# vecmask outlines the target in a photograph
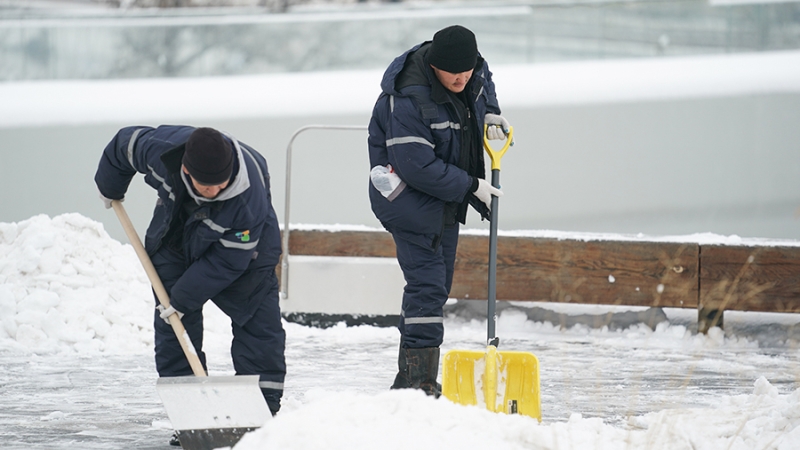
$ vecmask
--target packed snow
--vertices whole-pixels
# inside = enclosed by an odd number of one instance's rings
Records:
[[[693,333],[685,322],[662,322],[655,330],[636,324],[619,332],[534,322],[510,310],[502,314],[497,326],[508,348],[534,351],[541,361],[543,422],[524,416],[499,414],[429,398],[417,391],[389,391],[396,358],[397,329],[363,326],[320,329],[286,323],[288,376],[282,412],[236,445],[235,450],[286,449],[487,449],[800,449],[800,390],[797,342],[788,334],[767,345],[751,337],[731,335],[715,328],[706,336]],[[0,388],[0,448],[165,448],[171,427],[155,395],[155,371],[152,361],[152,291],[132,247],[110,238],[99,222],[75,213],[52,217],[40,215],[16,223],[0,223]],[[232,373],[226,352],[230,336],[228,320],[209,303],[206,308],[206,343],[211,375]],[[445,348],[481,347],[486,321],[447,317]],[[137,435],[149,435],[147,444],[124,444]]]

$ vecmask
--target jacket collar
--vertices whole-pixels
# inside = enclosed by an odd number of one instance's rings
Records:
[[[160,158],[165,167],[167,171],[168,175],[172,175],[180,171],[182,162],[183,155],[185,151],[185,142],[163,153]]]
[[[435,73],[432,68],[428,65],[428,70],[432,79],[431,84],[431,99],[438,104],[442,104],[453,101],[448,93],[448,91],[441,83],[435,75]],[[466,90],[471,84],[471,80],[465,88]]]
[[[191,197],[199,204],[214,202],[224,201],[235,197],[247,190],[250,185],[249,175],[242,151],[238,140],[229,135],[224,135],[232,142],[236,156],[232,178],[230,184],[216,197],[212,199],[208,199],[197,194],[193,188],[191,180],[181,169],[183,155],[185,151],[185,143],[177,146],[165,152],[161,155],[161,159],[170,176],[178,175],[182,181]]]

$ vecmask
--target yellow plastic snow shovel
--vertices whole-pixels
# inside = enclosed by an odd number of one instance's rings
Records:
[[[257,429],[272,417],[259,386],[259,375],[220,376],[208,377],[194,347],[177,314],[173,314],[168,318],[195,376],[158,378],[157,388],[171,423],[177,432],[182,448],[188,450],[208,450],[221,447],[232,447],[245,433]],[[169,308],[169,297],[134,227],[121,202],[114,199],[112,206],[118,217],[128,238],[145,270],[159,301],[165,308]]]
[[[522,414],[541,420],[540,385],[538,359],[530,352],[498,351],[499,339],[495,334],[495,327],[497,244],[498,198],[493,195],[491,205],[490,242],[489,249],[488,306],[487,320],[488,332],[486,351],[453,350],[446,353],[443,360],[442,393],[448,399],[458,404],[484,406],[490,411],[511,414]],[[505,144],[501,150],[495,151],[489,143],[485,125],[484,130],[484,147],[492,162],[492,185],[499,189],[500,160],[513,142],[513,128],[510,127]]]

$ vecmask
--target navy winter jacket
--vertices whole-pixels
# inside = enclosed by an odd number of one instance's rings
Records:
[[[200,309],[204,302],[222,293],[223,302],[215,302],[240,326],[254,314],[257,300],[246,295],[264,281],[264,270],[273,270],[279,261],[281,250],[280,233],[276,216],[272,206],[267,161],[252,148],[227,136],[235,150],[234,172],[230,184],[215,199],[206,199],[193,192],[190,179],[180,169],[186,141],[195,128],[186,126],[134,127],[122,128],[105,148],[96,173],[95,180],[101,194],[110,199],[122,199],[134,175],[138,172],[144,174],[146,183],[158,191],[158,198],[153,217],[146,233],[145,246],[150,256],[161,248],[172,221],[178,215],[177,206],[189,195],[199,205],[186,220],[183,230],[183,252],[187,269],[171,290],[171,302],[178,311],[186,312]]]
[[[469,192],[475,177],[484,178],[485,172],[481,140],[486,112],[501,114],[487,62],[480,56],[465,91],[479,130],[464,130],[466,124],[475,123],[459,116],[452,98],[441,85],[427,62],[428,41],[416,46],[394,60],[386,70],[381,84],[382,92],[375,105],[369,127],[369,154],[371,167],[389,164],[402,181],[397,194],[386,199],[371,182],[369,187],[372,210],[387,230],[427,244],[435,246],[443,230],[446,204],[460,204],[467,201],[488,219],[487,208]],[[475,139],[478,150],[477,172],[470,175],[460,163],[464,146],[463,139]]]

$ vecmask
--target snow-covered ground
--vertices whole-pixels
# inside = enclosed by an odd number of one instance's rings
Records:
[[[288,371],[283,409],[277,417],[243,439],[235,449],[487,449],[800,449],[800,331],[796,315],[738,313],[726,315],[726,332],[716,329],[707,335],[693,334],[692,311],[667,310],[669,320],[652,329],[637,323],[621,330],[591,329],[578,325],[564,329],[555,324],[529,321],[526,315],[508,307],[501,315],[497,326],[502,349],[534,352],[541,363],[543,421],[493,413],[429,398],[416,391],[388,391],[395,369],[398,334],[395,328],[356,327],[310,328],[286,322]],[[152,299],[148,282],[131,247],[110,238],[100,223],[75,213],[52,217],[41,215],[16,223],[0,223],[0,449],[71,449],[166,448],[171,429],[155,389],[156,376],[152,356]],[[232,374],[227,350],[230,334],[225,316],[209,304],[206,309],[206,346],[212,375]],[[482,349],[486,320],[453,316],[447,318],[444,349]]]

